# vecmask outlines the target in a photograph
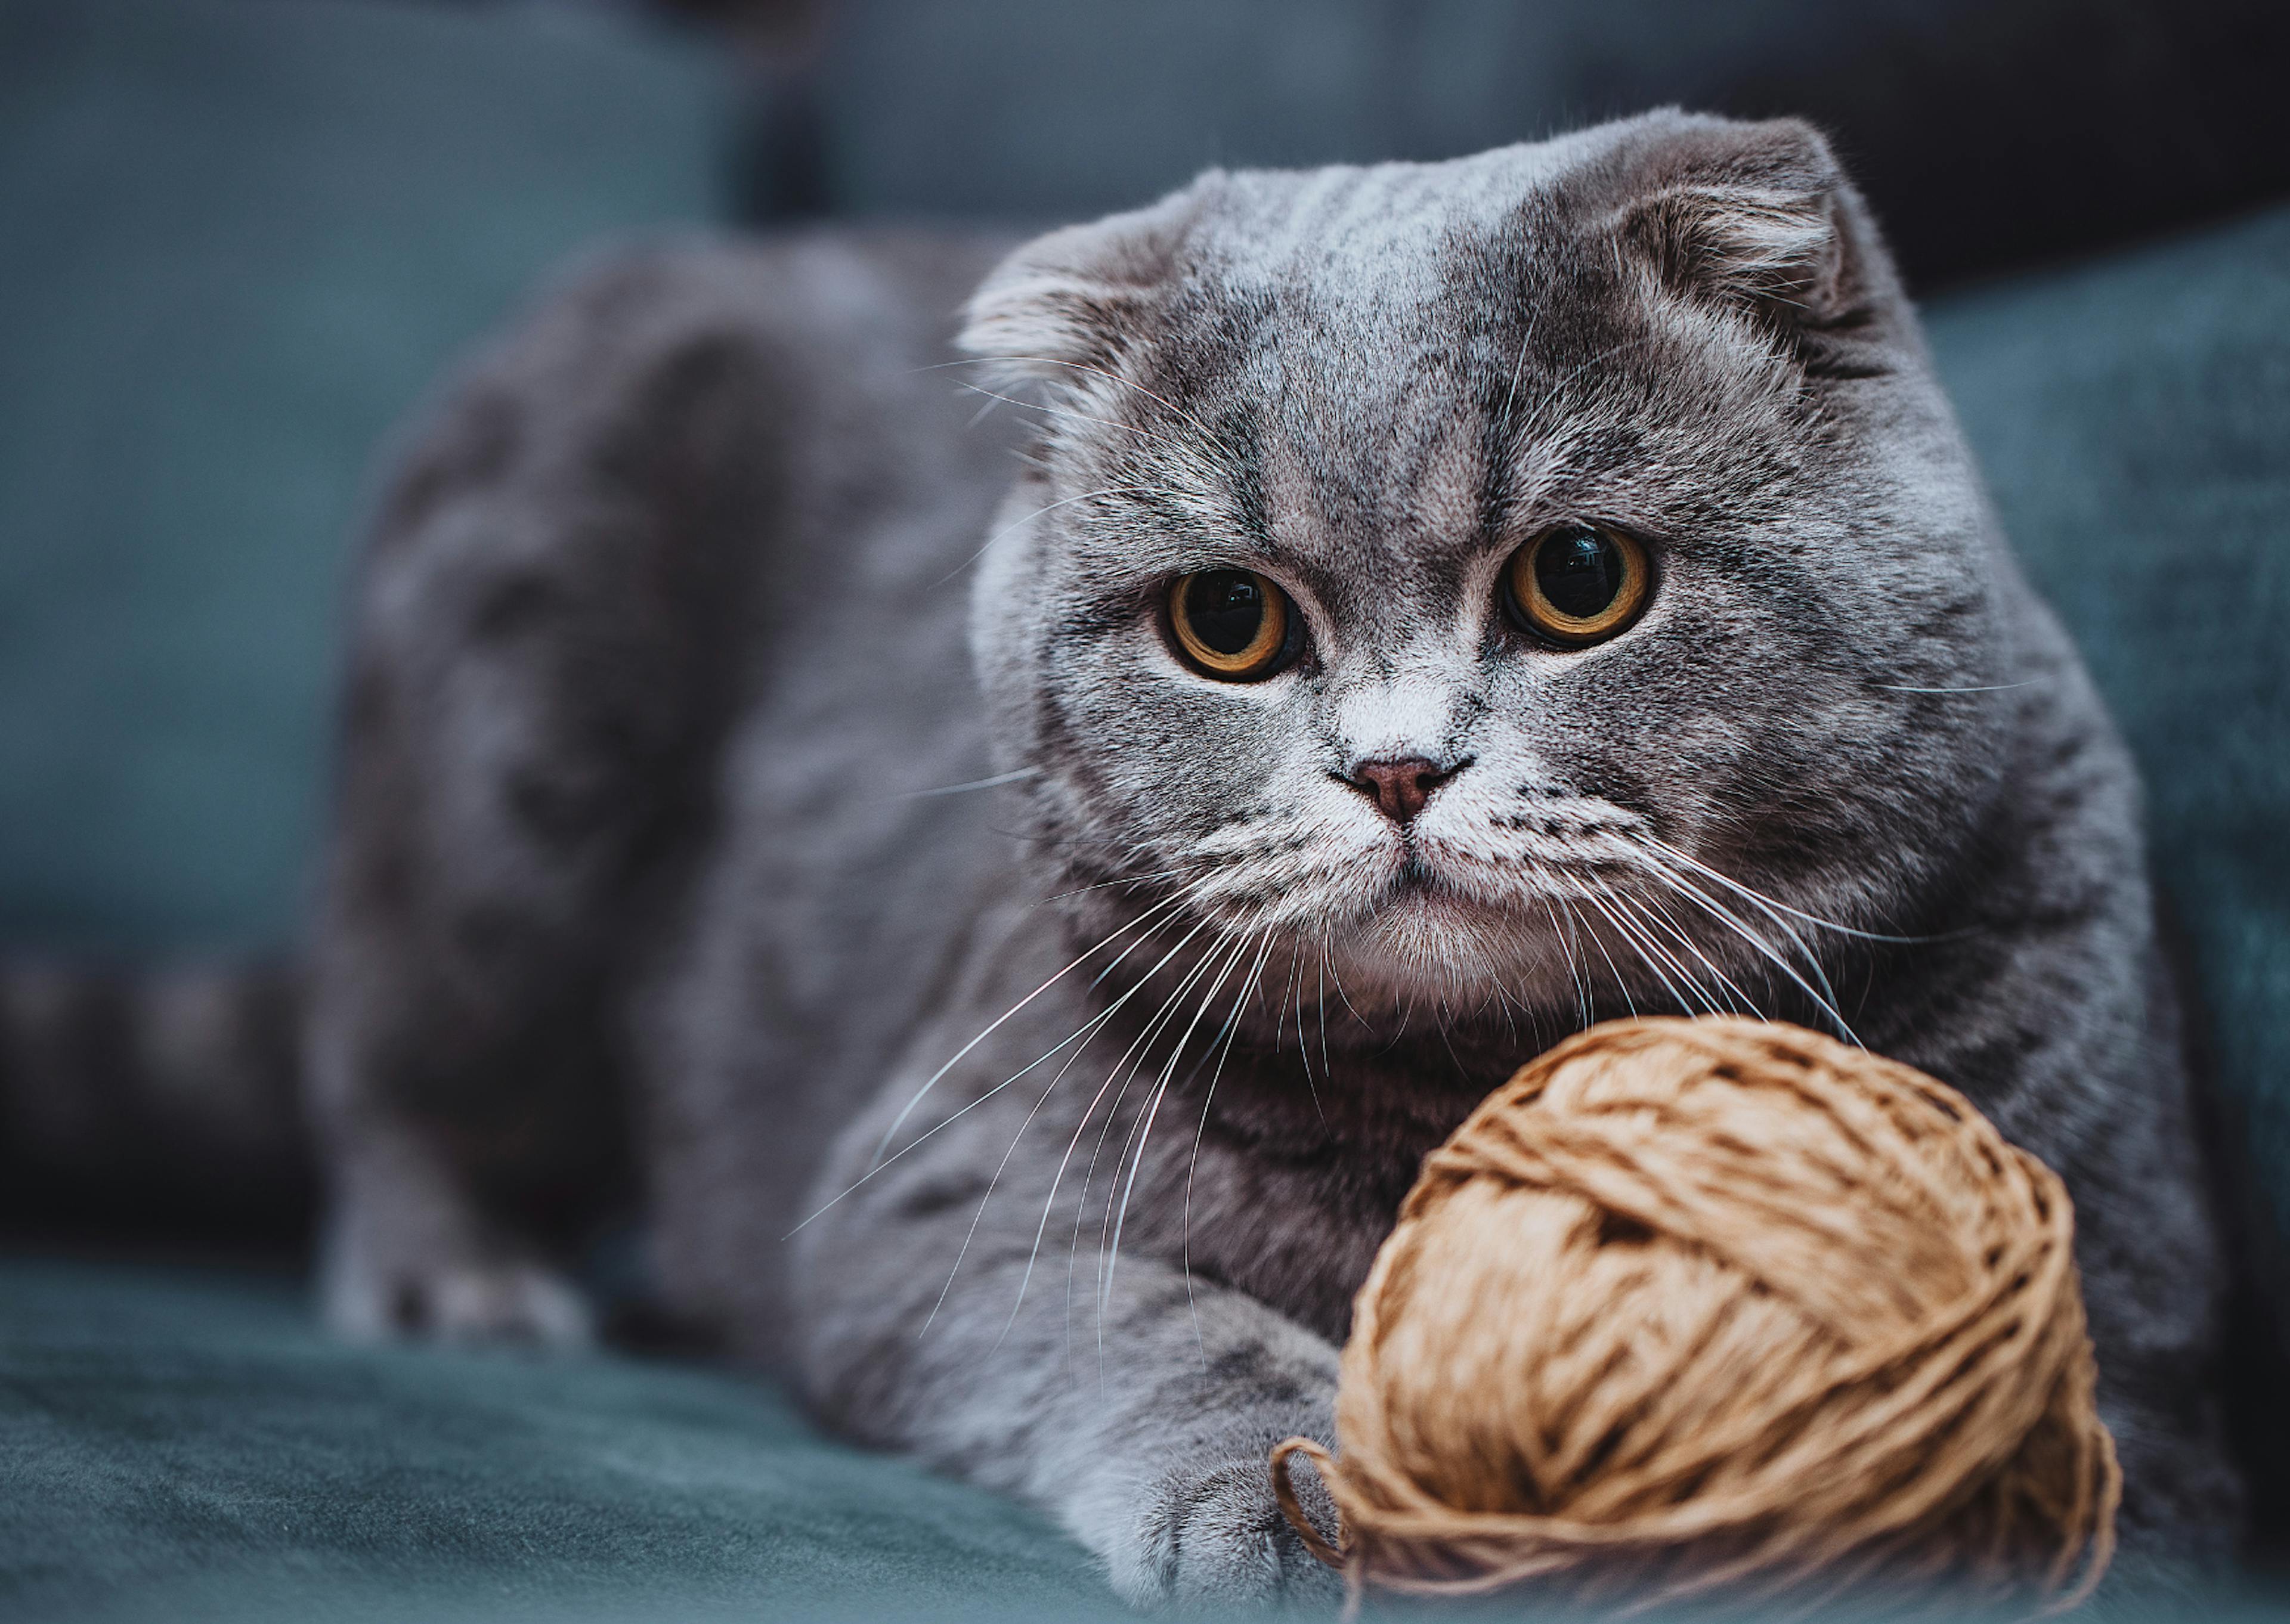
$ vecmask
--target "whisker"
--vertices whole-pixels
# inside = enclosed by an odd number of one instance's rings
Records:
[[[985,1091],[920,1134],[916,1139],[887,1156],[882,1156],[882,1149],[889,1141],[889,1134],[885,1136],[882,1145],[878,1145],[877,1154],[879,1159],[871,1164],[866,1172],[834,1196],[806,1216],[791,1229],[781,1239],[790,1239],[811,1223],[861,1188],[879,1173],[910,1153],[973,1109],[985,1103],[1004,1089],[1015,1082],[1055,1054],[1068,1044],[1075,1040],[1069,1036],[1021,1069],[991,1088]],[[1149,932],[1147,936],[1140,938],[1138,942],[1133,942],[1114,961],[1115,966],[1145,940],[1149,940]],[[911,1112],[920,1102],[920,1093],[911,1101],[901,1115],[901,1121],[907,1112]],[[1047,988],[1049,983],[1045,983],[1043,987],[1036,989],[1036,993],[1029,996],[1028,1001]],[[1006,1020],[1023,1003],[1006,1012],[1000,1020]],[[1128,929],[1141,922],[1146,916],[1141,916],[1140,920],[1133,922],[1123,929]],[[1173,902],[1182,900],[1181,896],[1167,900]],[[942,1068],[938,1076],[943,1076],[946,1068]],[[1097,947],[1102,948],[1107,943],[1101,941]],[[971,1047],[974,1047],[978,1039],[973,1039]],[[897,1124],[894,1123],[892,1132],[895,1132]],[[1099,949],[1093,947],[1092,953]],[[988,1033],[994,1029],[989,1026]],[[1069,964],[1068,971],[1074,966]],[[981,1038],[988,1034],[981,1034]],[[929,1084],[925,1085],[926,1092]],[[937,1080],[935,1076],[931,1081]],[[1066,972],[1060,972],[1061,976]],[[998,1020],[996,1026],[1001,1023]]]
[[[1118,1009],[1118,1004],[1090,1020],[1077,1035],[1083,1039],[1019,1125],[981,1197],[939,1296],[917,1334],[918,1338],[927,1332],[951,1291],[960,1268],[983,1220],[990,1201],[1024,1134],[1069,1072],[1079,1060],[1089,1042]],[[1030,1258],[1009,1319],[1004,1327],[1003,1337],[1014,1324],[1032,1268]]]
[[[1680,895],[1695,903],[1741,937],[1807,996],[1836,1026],[1841,1036],[1856,1046],[1862,1046],[1843,1017],[1823,969],[1810,947],[1779,918],[1773,921],[1799,954],[1804,956],[1818,986],[1807,980],[1787,958],[1744,922],[1682,876],[1663,867],[1657,858],[1650,864],[1653,872]]]
[[[2010,684],[1955,687],[1927,687],[1872,683],[1864,685],[1878,690],[1911,694],[1975,694],[2010,692],[2038,684],[2043,678],[2031,678]]]
[[[1021,517],[997,529],[976,549],[952,570],[932,582],[928,590],[934,591],[955,579],[974,564],[1000,540],[1052,511],[1085,500],[1121,494],[1150,495],[1149,488],[1129,485],[1103,488],[1080,493],[1043,505]]]
[[[1333,975],[1340,999],[1357,1024],[1364,1028],[1367,1028],[1371,1025],[1359,1012],[1349,998],[1348,991],[1343,985],[1339,972]],[[1404,1030],[1406,1012],[1402,1010],[1402,1029]],[[1323,1036],[1325,1044],[1325,1025],[1323,1026]],[[1324,956],[1324,969],[1325,963]]]
[[[1058,366],[1103,379],[1129,388],[1159,404],[1182,419],[1221,449],[1237,455],[1236,450],[1218,433],[1189,412],[1138,382],[1106,369],[1052,357],[1026,356],[1013,356],[968,357],[939,364],[925,371],[956,365],[999,365],[1014,364]]]
[[[1190,1312],[1205,1374],[1208,1364],[1190,1270],[1190,1245],[1192,1198],[1198,1161],[1216,1089],[1237,1035],[1239,1015],[1260,977],[1270,952],[1274,932],[1268,926],[1258,954],[1221,1034],[1223,1047],[1205,1094],[1203,1108],[1189,1164],[1183,1202],[1181,1268]]]
[[[1323,1076],[1333,1079],[1333,1070],[1329,1057],[1327,1039],[1325,991],[1328,941],[1324,931],[1318,943],[1319,951],[1318,980],[1317,1007],[1319,1016],[1319,1030],[1323,1066]]]
[[[1044,897],[1042,904],[1057,902],[1101,889],[1138,886],[1163,879],[1192,877],[1205,878],[1207,870],[1172,868],[1152,872],[1123,876],[1076,887]]]
[[[1286,1024],[1292,1007],[1297,1018],[1299,1063],[1309,1083],[1309,1065],[1304,1035],[1301,1004],[1299,985],[1301,969],[1301,954],[1293,941],[1288,943],[1288,962],[1277,999],[1272,1051],[1276,1060],[1281,1052]]]
[[[1763,909],[1785,914],[1806,924],[1846,936],[1894,945],[1922,945],[1955,940],[1976,933],[1976,927],[1936,934],[1912,936],[1871,932],[1823,918],[1776,900],[1684,852],[1650,835],[1641,835],[1638,838],[1645,845],[1723,885]]]
[[[1189,448],[1167,436],[1140,426],[1047,404],[1026,401],[965,382],[959,387],[1021,410],[1039,412],[1126,433],[1157,443],[1181,454],[1187,453]]]
[[[1081,1133],[1085,1132],[1088,1116],[1093,1113],[1097,1100],[1093,1099],[1084,1112],[1081,1124],[1069,1142],[1066,1157],[1061,1159],[1053,1180],[1052,1187],[1045,1199],[1042,1218],[1037,1224],[1037,1231],[1008,1317],[994,1345],[997,1348],[1014,1326],[1024,1301],[1046,1232],[1047,1226],[1054,1209],[1057,1190],[1061,1182],[1072,1150],[1077,1144]],[[1141,988],[1133,986],[1118,999],[1093,1022],[1093,1039],[1096,1030],[1100,1030]],[[1049,1094],[1079,1060],[1084,1049],[1077,1049],[1052,1081],[1051,1090],[1045,1092],[1041,1101],[1037,1104],[1036,1112],[1046,1102]],[[1032,1121],[1034,1113],[1030,1113],[1013,1137],[1012,1147],[1013,1153],[1018,1140]],[[956,1261],[958,1268],[960,1259],[959,1254]],[[990,1187],[987,1194],[990,1196],[992,1192]],[[984,1211],[981,1201],[981,1216]],[[1103,1097],[1101,1090],[1098,1098]],[[1009,1158],[1005,1153],[1005,1163]]]
[[[1317,1117],[1325,1129],[1326,1125],[1326,1116],[1310,1067],[1310,1048],[1305,1028],[1303,999],[1304,982],[1301,943],[1292,941],[1289,946],[1290,962],[1287,989],[1284,995],[1282,1018],[1284,1023],[1288,1007],[1293,1002],[1298,1032],[1299,1064]],[[1277,1055],[1279,1028],[1276,1028],[1275,1052]]]
[[[1644,908],[1629,894],[1616,892],[1611,900],[1652,949],[1660,955],[1664,964],[1676,973],[1685,987],[1702,1006],[1702,1013],[1713,1015],[1724,1013],[1717,1000],[1689,965],[1673,949],[1663,943]]]
[[[1235,935],[1231,949],[1165,1063],[1159,1081],[1133,1137],[1135,1148],[1125,1182],[1121,1181],[1117,1161],[1114,1182],[1120,1183],[1118,1215],[1112,1219],[1109,1244],[1101,1237],[1106,1259],[1101,1275],[1099,1302],[1099,1328],[1101,1359],[1104,1319],[1110,1308],[1115,1274],[1126,1214],[1145,1156],[1152,1130],[1186,1048],[1203,1015],[1220,993],[1246,948],[1246,939]],[[1109,1189],[1109,1209],[1113,1191]]]
[[[1110,1088],[1112,1077],[1119,1074],[1123,1062],[1127,1057],[1125,1053],[1122,1060],[1117,1060],[1097,1093],[1085,1108],[1074,1133],[1053,1176],[1051,1188],[1045,1200],[1043,1216],[1037,1226],[1037,1233],[1026,1269],[1022,1273],[1019,1289],[1009,1317],[1001,1336],[1005,1338],[1022,1304],[1025,1293],[1038,1255],[1049,1220],[1053,1211],[1057,1193],[1080,1138],[1086,1131],[1088,1120],[1094,1113],[1098,1103],[1103,1100],[1106,1091]],[[1209,928],[1210,921],[1203,920],[1196,923],[1191,930],[1157,963],[1133,984],[1119,995],[1109,1006],[1085,1024],[1085,1029],[1089,1035],[1083,1046],[1109,1022],[1126,1004],[1149,984],[1153,976],[1157,974],[1203,930]],[[1057,1084],[1079,1060],[1082,1050],[1077,1048],[1073,1055],[1053,1080],[1050,1091],[1045,1091],[1042,1102],[1037,1103],[1036,1113],[1039,1110]],[[1025,1122],[1021,1124],[1017,1135],[1013,1137],[1012,1148],[1013,1152],[1018,1139],[1031,1122],[1035,1113],[1029,1113]],[[990,1186],[987,1195],[990,1197],[992,1190]],[[982,1215],[984,1204],[981,1200],[981,1212]],[[1009,1153],[1005,1153],[1005,1165]],[[957,1268],[960,1261],[959,1255],[957,1260]],[[1136,1049],[1133,1044],[1132,1053]],[[1001,1339],[997,1337],[997,1347]],[[1169,1004],[1165,1003],[1165,1010]],[[976,1227],[974,1219],[973,1228]]]
[[[995,1020],[928,1077],[885,1131],[874,1154],[877,1164],[902,1124],[940,1080],[989,1036],[1072,971],[1112,941],[1181,902],[1186,894],[1182,889],[1119,927],[1084,952]]]
[[[1628,984],[1622,977],[1597,932],[1593,928],[1587,932],[1593,945],[1597,948],[1602,959],[1606,964],[1629,1015],[1634,1018],[1637,1015],[1633,996]]]
[[[1589,995],[1578,966],[1570,914],[1570,925],[1564,937],[1571,985],[1575,992],[1581,1028],[1587,1028],[1591,1023]],[[1556,908],[1547,893],[1542,900],[1555,941],[1562,939]]]
[[[1618,932],[1624,943],[1631,948],[1661,982],[1671,999],[1684,1013],[1691,1015],[1693,1012],[1691,1003],[1684,996],[1661,964],[1647,949],[1638,932],[1611,906],[1611,896],[1602,889],[1599,894],[1587,899]]]
[[[1076,1216],[1069,1248],[1067,1296],[1067,1330],[1070,1359],[1071,1308],[1080,1235],[1085,1220],[1093,1173],[1130,1085],[1141,1073],[1150,1044],[1172,1019],[1185,996],[1205,974],[1231,933],[1226,927],[1217,926],[1217,937],[1165,998],[1141,1033],[1115,1063],[1082,1114],[1056,1175],[1049,1200],[1053,1204],[1057,1188],[1092,1116],[1109,1093],[1112,1093],[1076,1203]],[[1186,943],[1212,924],[1205,918],[1187,933]]]
[[[1020,1072],[989,1092],[989,1095],[1000,1092],[1001,1088],[1013,1083],[1062,1049],[1080,1039],[1080,1044],[1052,1079],[1051,1083],[1020,1124],[988,1185],[949,1271],[948,1278],[933,1308],[917,1334],[926,1332],[949,1292],[960,1266],[982,1220],[989,1204],[1026,1130],[1030,1125],[1056,1089],[1057,1085],[1078,1061],[1082,1053],[1094,1036],[1147,982],[1152,972],[1149,972],[1148,977],[1124,992],[1106,1009],[1085,1023],[1082,1028]],[[1032,1269],[1032,1258],[1029,1257],[1028,1268],[1022,1276],[1017,1298],[1013,1304],[1010,1320],[1006,1323],[1002,1334],[1005,1337],[1015,1318],[1019,1308],[1022,1304],[1025,1288]],[[1181,941],[1160,962],[1165,965],[1185,945]],[[1043,1225],[1037,1228],[1036,1249],[1037,1252],[1042,1231],[1046,1226],[1048,1210],[1046,1206]],[[1055,1188],[1054,1183],[1050,1196],[1050,1202],[1054,1203]],[[973,1105],[981,1103],[985,1096],[981,1096],[981,1100],[973,1101]],[[1187,940],[1201,927],[1197,925],[1195,932],[1189,932]],[[964,1113],[959,1111],[954,1114],[957,1117]],[[951,1116],[947,1121],[950,1122],[955,1119]],[[971,1107],[965,1107],[962,1111],[966,1111]],[[997,1337],[997,1347],[1001,1339]],[[937,1132],[935,1126],[931,1132]],[[1084,1119],[1085,1124],[1087,1112]]]
[[[1044,769],[1037,766],[1029,766],[977,780],[952,785],[904,792],[888,798],[898,800],[927,798],[970,792],[1016,782],[1040,775]]]
[[[992,1196],[1016,1150],[1024,1132],[1045,1106],[1058,1084],[1079,1060],[1089,1041],[1117,1013],[1119,1010],[1145,983],[1141,980],[1119,996],[1109,1008],[1089,1020],[1075,1036],[1082,1037],[1082,1044],[1053,1078],[1052,1082],[1016,1131],[981,1198],[949,1272],[948,1279],[922,1328],[922,1332],[926,1332],[951,1289],[955,1277],[981,1221]],[[1029,1256],[1027,1270],[1022,1275],[1019,1291],[1009,1318],[1001,1335],[1005,1338],[1015,1322],[1033,1267],[1033,1257]],[[1042,1234],[1045,1230],[1049,1209],[1046,1205],[1042,1226],[1037,1227],[1035,1251],[1037,1254]],[[1060,1050],[1074,1041],[1074,1037],[1069,1037],[1057,1046]],[[1055,1188],[1054,1183],[1050,1196],[1051,1204],[1054,1204]],[[997,1337],[997,1347],[1003,1338]],[[1037,1060],[1033,1065],[1039,1065],[1042,1061]],[[1030,1072],[1033,1066],[1025,1068]],[[1085,1124],[1087,1112],[1083,1118]],[[1172,949],[1172,956],[1177,949]]]
[[[1681,926],[1657,898],[1648,896],[1637,899],[1637,905],[1651,924],[1656,924],[1704,966],[1732,996],[1740,1000],[1750,1013],[1766,1019],[1754,1000],[1716,963],[1712,960]],[[1668,875],[1661,875],[1664,884],[1669,883]]]

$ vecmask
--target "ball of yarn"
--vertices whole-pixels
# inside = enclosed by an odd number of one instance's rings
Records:
[[[1275,1486],[1292,1523],[1352,1591],[1474,1592],[1524,1585],[1560,1603],[1629,1609],[1712,1594],[1811,1605],[1862,1587],[1936,1583],[1989,1604],[2068,1604],[2086,1592],[2110,1559],[2120,1472],[2094,1400],[2096,1373],[2071,1252],[2072,1209],[2057,1176],[2003,1138],[1961,1095],[1919,1072],[1792,1026],[1714,1017],[1613,1021],[1585,1031],[1526,1065],[1430,1156],[1357,1298],[1337,1397],[1338,1453],[1292,1438],[1274,1452]],[[1341,1512],[1340,1549],[1312,1529],[1289,1481],[1297,1455],[1315,1462]]]

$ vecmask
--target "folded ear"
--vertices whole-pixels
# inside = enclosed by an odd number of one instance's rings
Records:
[[[1185,189],[1146,208],[1050,233],[1020,247],[990,273],[969,301],[957,345],[973,356],[997,362],[1009,380],[1069,378],[1073,369],[1109,368],[1149,328],[1151,308],[1172,279],[1184,240],[1207,194],[1223,177],[1213,171]]]
[[[1613,223],[1619,237],[1678,292],[1758,310],[1782,321],[1816,327],[1839,319],[1864,301],[1863,258],[1878,251],[1863,235],[1847,181],[1823,136],[1797,118],[1744,123],[1671,113],[1649,116],[1641,140],[1625,149],[1621,180],[1625,196]]]

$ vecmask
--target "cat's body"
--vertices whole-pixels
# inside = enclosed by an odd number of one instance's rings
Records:
[[[1005,244],[877,236],[664,251],[588,277],[470,372],[404,460],[366,563],[308,1055],[336,1194],[327,1289],[346,1328],[577,1334],[582,1318],[548,1250],[634,1161],[667,1302],[796,1378],[834,1426],[1037,1500],[1099,1553],[1125,1595],[1260,1594],[1325,1582],[1272,1513],[1263,1454],[1293,1431],[1325,1436],[1349,1302],[1424,1152],[1525,1057],[1595,1017],[1733,1004],[1854,1035],[1958,1085],[2069,1180],[2133,1544],[2161,1556],[2222,1545],[2236,1500],[2208,1389],[2221,1276],[2150,922],[2131,767],[2064,639],[2009,563],[1873,232],[1809,132],[1661,116],[1443,166],[1213,178],[1149,212],[1046,238],[1004,263],[973,305],[967,344],[997,366],[946,365],[951,315]],[[1640,619],[1595,647],[1539,644],[1496,610],[1504,563],[1529,537],[1589,518],[1644,540],[1655,583]],[[1215,682],[1172,652],[1168,580],[1249,569],[1285,591],[1300,650],[1260,681]],[[995,405],[962,385],[1033,389],[1047,406]]]

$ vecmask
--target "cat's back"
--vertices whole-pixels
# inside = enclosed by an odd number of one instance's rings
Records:
[[[1007,842],[992,832],[992,794],[925,794],[991,774],[965,642],[968,569],[1011,474],[1018,414],[970,388],[951,343],[965,298],[1009,244],[979,233],[824,229],[758,240],[692,238],[618,251],[574,268],[452,380],[401,451],[372,530],[360,586],[329,942],[356,944],[395,908],[409,871],[447,906],[538,930],[520,954],[614,965],[606,997],[646,1120],[651,1183],[681,1305],[734,1317],[768,1291],[797,1186],[931,994],[933,971],[954,962],[976,896],[1007,884]]]
[[[717,752],[710,828],[677,926],[645,994],[643,1028],[656,1254],[669,1298],[682,1314],[720,1323],[743,1351],[770,1356],[781,1323],[785,1246],[829,1142],[870,1096],[965,962],[975,917],[1016,879],[1011,840],[996,827],[997,796],[963,788],[993,775],[966,642],[969,572],[1012,472],[1018,412],[973,389],[949,345],[961,303],[1005,244],[975,238],[816,236],[694,267],[765,300],[774,354],[750,442],[775,461],[770,490],[751,504],[770,527],[749,550],[739,706]]]
[[[965,639],[968,569],[1011,471],[1015,414],[978,390],[950,344],[965,299],[1008,244],[982,233],[821,229],[757,239],[688,237],[601,254],[559,278],[503,336],[455,374],[396,459],[364,561],[354,664],[435,668],[452,688],[492,691],[539,715],[520,718],[532,781],[597,778],[596,799],[628,798],[622,769],[690,779],[675,840],[688,854],[760,800],[792,823],[868,823],[861,808],[986,771]],[[894,820],[911,836],[939,816],[961,820],[954,802],[917,796]],[[347,719],[353,762],[364,745],[355,690]],[[452,737],[432,747],[483,748],[482,740]],[[461,691],[452,700],[473,713],[482,695]]]
[[[957,232],[820,230],[751,239],[691,236],[601,253],[558,277],[505,332],[451,377],[394,461],[364,557],[357,628],[361,652],[389,658],[409,612],[428,642],[474,650],[513,632],[606,655],[640,644],[709,645],[716,668],[709,698],[736,724],[766,701],[799,709],[829,693],[869,715],[906,700],[950,706],[938,636],[963,621],[963,570],[1010,470],[1006,420],[985,421],[950,342],[965,298],[1007,244],[1000,238]],[[551,676],[561,684],[626,680],[639,666],[603,657]]]

